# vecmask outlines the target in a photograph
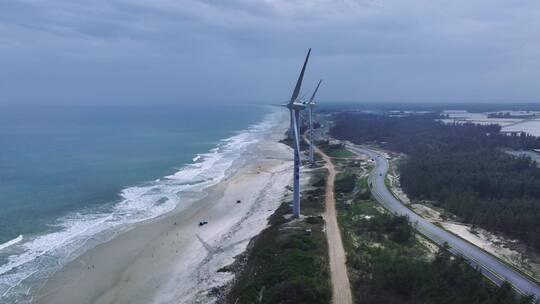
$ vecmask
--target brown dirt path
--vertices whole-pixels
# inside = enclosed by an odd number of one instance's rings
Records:
[[[346,257],[339,228],[337,219],[334,186],[336,174],[335,168],[330,158],[323,151],[314,146],[316,152],[322,156],[325,162],[325,166],[329,173],[326,186],[325,205],[325,210],[326,230],[329,252],[330,268],[333,294],[332,299],[332,304],[352,304],[352,297],[346,262]]]

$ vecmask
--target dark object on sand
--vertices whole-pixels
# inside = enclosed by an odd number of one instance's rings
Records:
[[[207,222],[209,221],[203,221],[205,220],[199,222],[199,226],[203,226],[209,223]]]
[[[237,204],[242,202],[240,201],[242,200],[237,200],[236,202]]]

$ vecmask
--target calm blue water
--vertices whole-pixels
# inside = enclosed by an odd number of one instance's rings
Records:
[[[269,107],[232,105],[182,105],[178,106],[138,107],[128,106],[0,107],[0,298],[10,290],[14,282],[26,278],[34,271],[42,253],[58,252],[61,245],[68,248],[82,232],[89,233],[105,226],[114,227],[122,222],[135,222],[156,216],[171,209],[181,201],[180,191],[196,185],[206,185],[219,180],[243,146],[254,140],[256,133],[271,127],[268,123],[259,124],[277,111]],[[20,243],[6,248],[5,243],[21,235],[23,239]],[[238,132],[258,123],[250,132]]]

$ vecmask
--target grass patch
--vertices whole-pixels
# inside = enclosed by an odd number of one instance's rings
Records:
[[[327,140],[323,140],[325,141],[317,141],[316,144],[324,153],[331,157],[336,158],[355,158],[356,156],[355,154],[348,150],[347,150],[343,144],[332,144]]]
[[[386,175],[385,178],[384,182],[386,186],[386,187],[390,189],[391,187],[391,183],[390,179],[388,175]]]
[[[335,186],[335,191],[338,193],[347,193],[352,192],[356,189],[357,181],[358,177],[356,173],[349,171],[344,171],[346,172],[341,172],[336,175]]]

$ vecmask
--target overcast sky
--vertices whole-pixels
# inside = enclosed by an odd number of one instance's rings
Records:
[[[540,102],[540,1],[474,0],[435,1],[431,0],[288,0],[0,0],[0,104],[127,104],[205,102],[280,102],[288,99],[308,47],[313,48],[303,91],[307,93],[313,89],[318,78],[325,79],[319,95],[323,102],[346,101],[448,102],[453,101]]]

